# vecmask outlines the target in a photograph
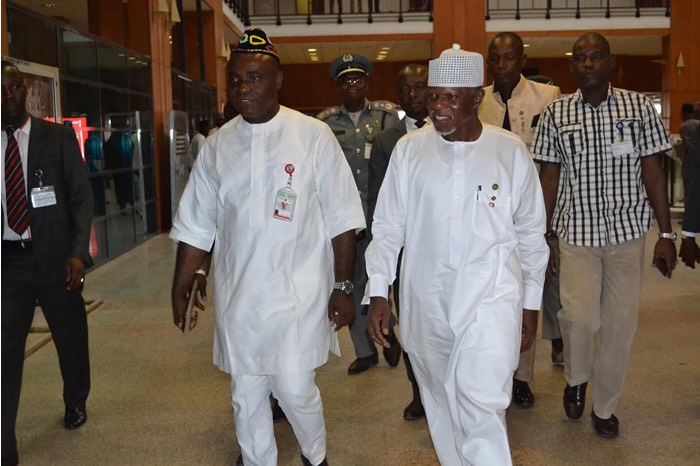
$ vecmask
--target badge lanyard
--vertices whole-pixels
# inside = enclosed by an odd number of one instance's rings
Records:
[[[294,164],[286,164],[284,170],[289,176],[289,178],[286,186],[282,188],[277,192],[273,216],[275,218],[291,222],[293,218],[295,203],[296,205],[297,195],[291,186],[292,182],[292,175],[295,170]]]
[[[42,181],[43,173],[42,169],[35,172],[39,182],[39,187],[32,188],[30,196],[31,197],[32,207],[38,208],[56,205],[57,202],[55,190],[54,186],[44,186]]]

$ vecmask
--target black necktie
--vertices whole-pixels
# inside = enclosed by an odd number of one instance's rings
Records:
[[[423,127],[426,123],[426,121],[424,120],[417,120],[415,124],[416,127],[419,128]]]
[[[5,154],[5,173],[7,217],[9,227],[18,234],[22,235],[29,226],[28,207],[22,162],[17,140],[14,135],[15,128],[8,126],[5,130],[7,134],[7,146]]]

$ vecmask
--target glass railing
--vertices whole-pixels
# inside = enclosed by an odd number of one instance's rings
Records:
[[[371,23],[375,21],[391,21],[404,22],[405,20],[432,21],[432,12],[433,0],[224,0],[224,4],[248,27],[251,23],[251,17],[255,18],[257,24],[272,23],[279,25],[286,23],[305,21],[309,25],[315,22],[336,22],[340,24],[346,21],[364,21]]]
[[[669,18],[671,0],[486,0],[486,20],[495,19],[512,19],[541,18],[550,19],[555,17],[560,18],[570,18],[601,17],[610,18],[614,16],[629,16],[640,17],[648,15],[657,16],[661,14]]]

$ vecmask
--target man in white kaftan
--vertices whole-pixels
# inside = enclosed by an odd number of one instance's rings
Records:
[[[434,125],[412,132],[398,141],[380,191],[372,229],[374,238],[367,251],[370,305],[370,336],[383,345],[389,319],[385,312],[387,289],[394,277],[399,250],[404,247],[401,269],[401,343],[413,362],[431,434],[441,464],[448,466],[473,464],[490,466],[511,464],[504,414],[510,400],[513,372],[518,363],[523,309],[539,309],[548,254],[545,238],[545,210],[536,170],[525,145],[510,132],[478,122],[477,109],[483,97],[483,58],[478,54],[462,51],[457,45],[430,62],[427,106]],[[527,335],[529,345],[535,337]]]
[[[185,310],[180,303],[195,271],[214,243],[215,311],[214,364],[232,375],[232,395],[237,436],[242,452],[239,463],[270,466],[277,465],[277,456],[268,397],[271,392],[278,399],[299,440],[305,465],[325,464],[325,432],[320,395],[314,381],[315,369],[327,361],[329,351],[339,354],[335,329],[347,324],[355,314],[351,291],[344,293],[333,283],[352,278],[356,229],[365,227],[362,205],[347,161],[328,125],[276,103],[282,77],[277,56],[267,49],[246,51],[245,47],[269,40],[260,29],[251,29],[241,38],[243,50],[235,49],[229,64],[229,97],[241,114],[218,130],[203,146],[184,191],[170,237],[180,242],[173,291],[174,323],[183,330]]]

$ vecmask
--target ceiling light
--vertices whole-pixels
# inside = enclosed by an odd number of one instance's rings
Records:
[[[309,52],[315,52],[318,50],[314,48],[310,48],[306,50]]]
[[[136,57],[132,56],[129,56],[128,59],[131,60],[136,60]]]
[[[567,56],[571,56],[574,54],[571,52],[566,52],[565,55]]]
[[[530,44],[525,44],[523,45],[525,48],[530,47]]]
[[[378,55],[376,59],[379,60],[384,60],[386,57],[382,55]]]
[[[43,5],[43,6],[47,8],[51,8],[57,6],[55,5],[57,4],[48,2]]]
[[[390,47],[383,47],[379,50],[385,51],[389,51],[390,49]]]

